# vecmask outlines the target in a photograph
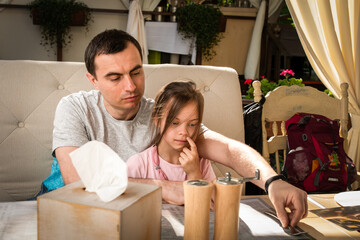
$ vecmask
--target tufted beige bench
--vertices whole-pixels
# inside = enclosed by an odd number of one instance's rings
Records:
[[[34,196],[40,189],[41,183],[50,173],[52,161],[51,153],[53,121],[55,109],[60,99],[68,94],[82,90],[88,91],[94,89],[85,76],[86,70],[83,63],[67,62],[52,62],[13,60],[0,60],[0,201],[13,201],[24,200]],[[202,91],[205,99],[204,124],[211,129],[234,139],[243,141],[244,137],[241,92],[237,74],[235,70],[227,68],[204,66],[158,65],[144,65],[146,77],[146,84],[145,95],[153,98],[160,87],[171,81],[183,78],[192,79]],[[218,176],[223,174],[227,170],[222,166],[217,165],[213,167]]]

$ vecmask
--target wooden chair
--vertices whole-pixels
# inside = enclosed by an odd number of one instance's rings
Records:
[[[322,115],[334,120],[340,120],[340,135],[344,140],[344,147],[346,152],[348,148],[347,140],[348,128],[347,130],[348,121],[348,95],[347,91],[348,87],[348,83],[341,83],[341,98],[337,99],[329,96],[327,94],[309,86],[301,87],[295,85],[291,86],[281,86],[270,92],[265,96],[266,100],[263,106],[262,117],[262,130],[263,148],[262,155],[270,164],[270,154],[275,154],[276,170],[278,174],[281,172],[279,158],[279,151],[282,150],[285,160],[287,147],[287,136],[284,122],[298,112],[302,112]],[[258,80],[253,83],[254,91],[254,101],[260,101],[261,97],[261,84]]]

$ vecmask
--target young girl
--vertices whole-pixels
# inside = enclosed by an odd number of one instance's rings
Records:
[[[202,119],[204,104],[204,100],[202,95],[196,87],[195,83],[191,81],[181,81],[170,83],[163,87],[156,96],[152,114],[152,118],[155,130],[153,140],[150,147],[144,151],[129,158],[127,162],[128,170],[128,177],[133,178],[143,178],[178,181],[201,179],[212,181],[216,178],[209,160],[201,158],[199,158],[196,146],[194,142],[199,134]]]

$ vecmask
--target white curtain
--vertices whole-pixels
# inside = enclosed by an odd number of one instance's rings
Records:
[[[358,171],[360,171],[360,70],[360,0],[285,0],[289,9],[297,30],[297,32],[305,52],[311,64],[317,75],[325,86],[338,98],[340,94],[340,84],[346,81],[349,85],[349,112],[351,113],[352,127],[349,132],[348,139],[349,143],[348,156],[354,160]]]
[[[153,11],[158,4],[159,4],[160,0],[132,0],[130,4],[130,0],[121,0],[125,7],[129,9],[127,27],[126,31],[138,40],[142,48],[143,59],[143,63],[148,63],[148,57],[147,59],[148,51],[146,41],[146,34],[144,24],[144,18],[142,14],[142,10],[147,11]]]
[[[266,7],[266,0],[250,0],[251,4],[258,8],[257,16],[252,34],[252,38],[250,44],[246,62],[244,73],[246,79],[250,78],[253,79],[259,79],[260,51],[261,53],[261,40],[264,23]],[[283,0],[269,0],[269,9],[268,16],[271,17],[278,9],[282,4]]]
[[[148,63],[148,57],[147,59],[148,51],[146,41],[145,28],[144,23],[144,19],[142,14],[142,10],[139,4],[139,0],[133,0],[130,5],[129,8],[127,27],[126,31],[130,34],[135,38],[137,39],[141,47],[142,47],[143,63],[146,64]]]

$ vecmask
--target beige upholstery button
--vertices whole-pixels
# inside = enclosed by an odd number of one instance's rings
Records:
[[[23,122],[19,122],[18,125],[19,128],[21,128],[25,127],[25,123]]]
[[[63,85],[59,85],[58,88],[58,90],[63,90],[64,88],[64,86]]]
[[[210,90],[209,86],[204,86],[204,92],[206,92],[210,91]]]

